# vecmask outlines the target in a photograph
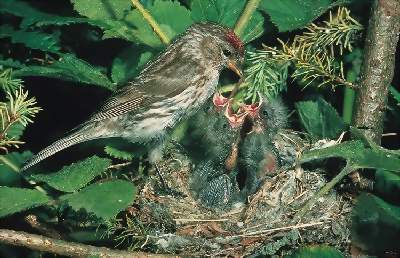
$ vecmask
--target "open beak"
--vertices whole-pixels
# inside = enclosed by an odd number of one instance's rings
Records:
[[[236,62],[232,60],[229,60],[228,63],[228,68],[234,72],[241,78],[243,75],[242,71],[238,66]]]

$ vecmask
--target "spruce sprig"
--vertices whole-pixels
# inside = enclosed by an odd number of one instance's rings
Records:
[[[350,10],[344,7],[339,7],[336,14],[334,15],[330,12],[328,21],[323,21],[322,26],[312,23],[306,27],[306,32],[296,38],[300,41],[304,48],[311,52],[319,54],[329,49],[331,56],[335,56],[335,50],[339,49],[339,55],[343,55],[344,50],[352,51],[352,45],[359,34],[363,27],[359,22],[350,16]]]
[[[300,35],[295,36],[292,42],[286,43],[279,39],[280,48],[272,47],[264,45],[264,49],[253,52],[249,52],[248,57],[249,65],[245,72],[246,78],[244,83],[246,84],[246,90],[245,99],[251,99],[254,103],[257,98],[257,91],[268,97],[273,97],[286,88],[286,80],[288,76],[288,69],[292,64],[294,69],[291,75],[292,78],[301,82],[306,87],[314,83],[319,87],[328,86],[334,87],[341,85],[352,88],[356,88],[356,85],[345,80],[343,64],[341,60],[344,51],[352,51],[352,47],[363,26],[350,16],[350,11],[343,7],[339,7],[334,15],[331,11],[328,20],[319,25],[313,23],[306,27],[306,32]]]
[[[32,118],[42,109],[36,106],[37,104],[35,97],[29,98],[28,96],[28,92],[23,90],[21,86],[20,88],[14,91],[7,91],[7,98],[8,102],[0,102],[0,148],[7,152],[9,147],[13,147],[17,148],[25,142],[20,141],[13,136],[9,134],[10,128],[18,123],[24,127],[29,123],[33,123]]]
[[[248,60],[251,64],[245,71],[246,76],[245,83],[247,87],[245,99],[251,99],[252,102],[255,102],[257,98],[257,91],[269,98],[273,98],[277,96],[281,91],[286,89],[287,85],[286,83],[288,74],[288,69],[291,63],[289,61],[281,60],[271,60],[270,57],[271,53],[265,50],[258,50],[255,52],[248,52]]]
[[[0,87],[4,92],[8,92],[13,91],[21,87],[23,82],[22,80],[17,78],[13,78],[12,73],[12,69],[5,69],[1,71],[0,72]]]

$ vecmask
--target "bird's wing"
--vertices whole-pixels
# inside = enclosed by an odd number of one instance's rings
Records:
[[[91,117],[88,122],[92,122],[118,116],[130,112],[140,112],[145,110],[153,103],[176,96],[185,90],[192,81],[201,68],[190,60],[184,60],[177,58],[173,58],[169,55],[162,55],[154,62],[149,64],[135,80],[135,81],[117,91],[109,100],[104,103],[100,110]]]
[[[118,91],[108,100],[103,104],[98,112],[91,116],[88,122],[93,122],[106,119],[113,117],[119,116],[125,113],[136,111],[142,108],[144,108],[155,100],[155,96],[149,96],[135,87],[136,86],[127,86],[122,89]]]

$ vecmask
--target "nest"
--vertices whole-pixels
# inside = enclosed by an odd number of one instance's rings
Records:
[[[189,157],[181,151],[173,148],[167,158],[159,166],[163,183],[155,172],[141,189],[134,206],[125,213],[124,218],[118,221],[114,231],[116,238],[122,244],[128,244],[131,248],[149,252],[177,254],[195,256],[235,256],[284,255],[289,254],[302,245],[325,243],[348,253],[350,230],[349,232],[351,203],[349,199],[332,190],[322,198],[306,213],[301,222],[294,222],[293,218],[295,213],[326,183],[326,176],[324,171],[304,171],[301,167],[281,168],[272,175],[265,177],[254,193],[247,196],[246,200],[226,202],[227,205],[216,207],[207,207],[193,190],[193,170],[196,169]]]

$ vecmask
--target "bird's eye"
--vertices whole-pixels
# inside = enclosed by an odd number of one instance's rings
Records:
[[[225,50],[224,48],[223,53],[226,57],[232,56],[230,55],[232,54],[230,50],[226,49]]]

